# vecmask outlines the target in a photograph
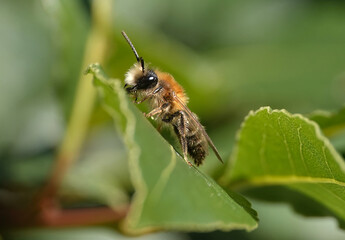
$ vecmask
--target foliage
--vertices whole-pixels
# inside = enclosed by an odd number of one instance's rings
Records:
[[[234,163],[229,166],[223,179],[224,184],[236,185],[249,187],[262,186],[269,186],[280,185],[304,194],[319,203],[330,211],[335,215],[344,228],[345,213],[343,208],[345,199],[344,191],[345,171],[345,165],[344,160],[336,151],[327,138],[323,136],[319,127],[315,123],[300,115],[292,115],[284,111],[272,110],[269,108],[262,108],[255,112],[251,112],[243,123],[238,136],[238,141],[234,151],[233,159]],[[263,197],[263,193],[255,192]],[[321,209],[313,209],[318,213]]]
[[[206,230],[221,229],[225,230],[241,228],[250,230],[256,227],[255,215],[251,216],[254,212],[247,201],[231,192],[230,196],[211,179],[195,167],[189,167],[167,142],[155,131],[133,105],[129,102],[120,80],[107,78],[97,63],[89,66],[87,72],[94,74],[94,81],[104,102],[104,107],[120,127],[129,152],[129,169],[136,192],[131,209],[124,226],[126,232],[145,232],[157,229],[193,230]]]
[[[2,75],[0,82],[0,211],[1,237],[8,239],[86,238],[91,236],[102,239],[128,239],[123,233],[135,234],[168,229],[167,234],[145,235],[149,238],[180,239],[187,236],[192,239],[229,237],[249,239],[288,238],[287,232],[292,223],[299,222],[294,233],[302,239],[344,239],[344,232],[336,228],[331,220],[336,220],[344,229],[344,188],[345,122],[344,101],[345,22],[344,5],[341,1],[221,1],[145,1],[135,0],[71,1],[65,0],[51,1],[36,0],[32,1],[3,1],[0,10],[1,49],[0,64]],[[201,168],[188,167],[180,157],[176,139],[167,130],[159,133],[141,113],[147,111],[145,104],[136,107],[123,91],[123,76],[136,59],[120,33],[125,30],[141,55],[150,65],[172,74],[185,89],[190,99],[188,106],[197,114],[226,162],[222,166],[211,152]],[[95,62],[101,63],[89,65],[89,75],[80,74],[88,65]],[[72,227],[54,231],[45,226]],[[212,230],[225,230],[230,232],[204,233]],[[171,231],[183,231],[187,234],[175,234]],[[31,225],[39,226],[44,229],[32,229]],[[81,225],[93,225],[89,227],[75,228]],[[287,206],[292,207],[298,214],[293,213]],[[102,223],[108,223],[99,227],[93,226]],[[291,214],[288,219],[283,211]],[[306,219],[300,215],[314,217]]]

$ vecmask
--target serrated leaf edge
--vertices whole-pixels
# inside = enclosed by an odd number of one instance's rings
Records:
[[[345,183],[329,178],[318,178],[306,176],[295,176],[291,175],[285,176],[271,176],[267,175],[260,177],[251,178],[241,182],[235,183],[231,183],[231,179],[232,173],[228,174],[219,180],[222,182],[230,181],[231,188],[236,188],[248,187],[252,185],[258,186],[261,185],[280,185],[284,183],[287,184],[292,182],[297,183],[325,183],[336,184],[341,186],[345,186]],[[331,154],[339,165],[345,175],[345,165],[344,161],[327,138],[323,134],[320,128],[317,123],[305,117],[300,114],[292,114],[284,109],[278,110],[273,110],[267,106],[266,107],[262,107],[255,111],[250,111],[243,122],[242,121],[241,127],[236,136],[237,143],[241,137],[241,133],[247,121],[251,117],[253,117],[262,111],[266,111],[270,114],[277,113],[281,113],[285,114],[288,118],[298,118],[304,121],[313,126],[315,133],[316,137],[325,144],[328,148]],[[237,144],[230,159],[231,166],[233,166],[235,158],[237,154],[238,150]]]

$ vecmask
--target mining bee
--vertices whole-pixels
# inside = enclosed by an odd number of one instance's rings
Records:
[[[134,46],[125,32],[121,32],[133,51],[137,61],[128,71],[125,78],[125,88],[128,94],[135,98],[135,103],[139,104],[148,101],[151,107],[151,111],[143,114],[148,118],[155,116],[156,120],[160,123],[171,125],[179,140],[182,150],[184,159],[188,165],[192,165],[187,157],[188,153],[193,160],[198,167],[208,154],[208,146],[210,146],[219,160],[223,163],[222,159],[215,146],[203,127],[200,123],[196,114],[192,113],[187,106],[188,100],[183,88],[176,82],[172,75],[151,68],[147,68],[143,58],[139,56]]]

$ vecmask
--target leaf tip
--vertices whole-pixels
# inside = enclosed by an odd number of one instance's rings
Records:
[[[90,73],[96,73],[100,71],[101,67],[100,63],[96,62],[96,63],[89,64],[89,65],[84,71],[84,75],[86,75]]]

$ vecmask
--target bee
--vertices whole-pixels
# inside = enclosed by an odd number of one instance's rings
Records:
[[[192,113],[187,106],[188,98],[184,90],[169,73],[162,72],[152,68],[147,68],[143,58],[139,56],[134,46],[124,31],[121,32],[133,51],[137,61],[128,71],[125,76],[125,88],[128,94],[135,98],[134,102],[138,104],[148,101],[151,107],[151,111],[143,114],[148,118],[155,117],[159,124],[165,123],[172,126],[179,140],[182,150],[184,159],[188,165],[193,166],[187,157],[188,153],[193,160],[198,167],[208,154],[208,146],[210,146],[219,160],[223,163],[222,159],[215,146],[203,127],[200,123],[196,114]]]

